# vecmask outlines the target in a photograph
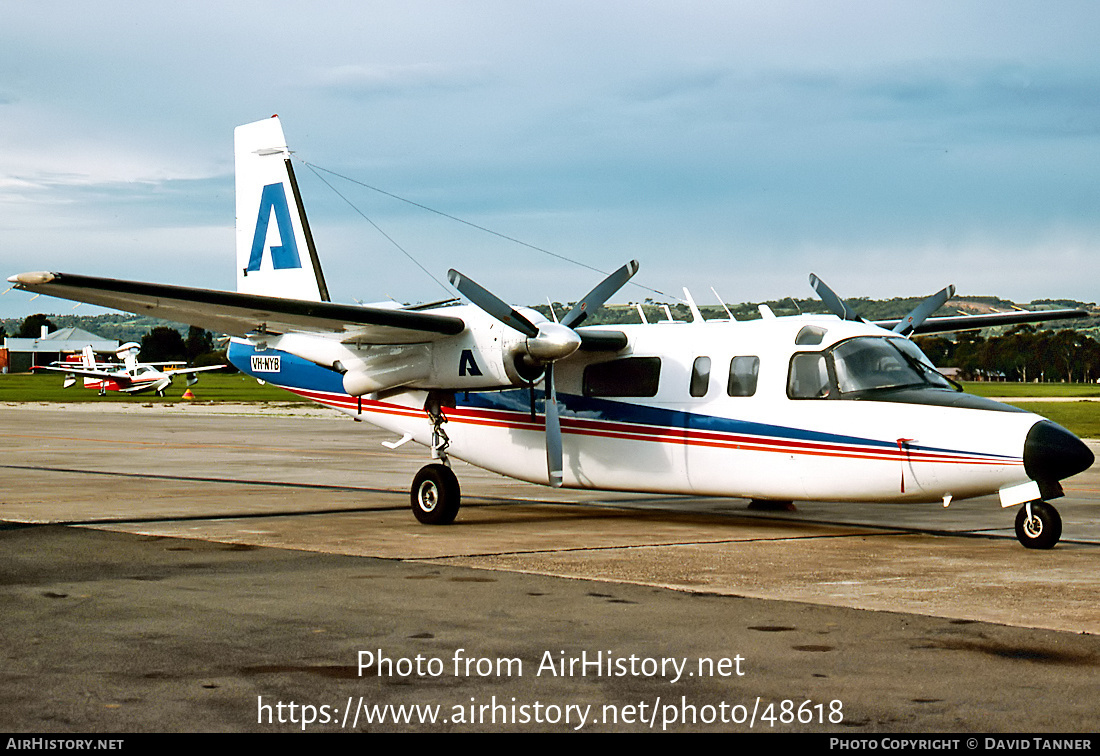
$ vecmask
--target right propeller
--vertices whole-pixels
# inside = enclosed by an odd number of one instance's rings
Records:
[[[909,336],[930,316],[941,307],[954,295],[955,288],[952,284],[928,297],[895,325],[892,331],[904,336]],[[866,322],[815,274],[811,273],[809,279],[810,284],[821,299],[831,311],[843,320]]]
[[[581,346],[581,339],[574,329],[618,291],[639,269],[638,261],[631,261],[607,277],[575,305],[559,323],[543,321],[536,324],[474,281],[453,269],[449,271],[448,278],[452,285],[468,299],[494,318],[526,336],[525,348],[527,362],[544,367],[546,448],[549,483],[554,487],[561,487],[563,479],[563,458],[560,422],[553,373],[554,363],[573,354]]]

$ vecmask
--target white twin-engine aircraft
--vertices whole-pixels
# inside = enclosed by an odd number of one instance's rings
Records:
[[[97,362],[90,345],[83,349],[80,363],[55,362],[48,366],[37,366],[33,369],[66,373],[63,388],[68,388],[75,384],[77,377],[82,377],[84,388],[98,389],[100,397],[108,391],[116,391],[129,394],[136,394],[154,390],[158,396],[164,396],[165,391],[172,383],[174,377],[185,376],[188,387],[194,385],[199,381],[196,373],[225,368],[221,365],[161,370],[165,367],[184,365],[183,361],[171,362],[139,363],[137,359],[141,346],[134,342],[127,342],[119,347],[115,353],[122,363],[111,363]]]
[[[948,286],[898,322],[865,322],[814,275],[809,280],[834,314],[776,317],[763,305],[759,321],[704,321],[692,302],[693,321],[586,327],[583,322],[639,270],[634,261],[613,272],[557,323],[528,308],[514,309],[456,270],[449,280],[473,305],[355,306],[330,303],[279,121],[275,117],[235,129],[237,188],[237,293],[45,272],[20,274],[8,279],[26,290],[184,322],[232,335],[228,358],[244,372],[400,435],[430,448],[433,461],[416,474],[411,490],[412,510],[421,523],[450,524],[459,512],[459,483],[448,465],[449,456],[530,483],[576,488],[749,498],[762,503],[801,500],[924,503],[998,494],[1003,507],[1019,506],[1016,535],[1027,548],[1051,548],[1061,536],[1061,517],[1045,500],[1063,495],[1060,481],[1090,467],[1094,456],[1074,434],[1039,416],[956,390],[909,339],[909,335],[1081,316],[1080,310],[929,318],[954,292]]]

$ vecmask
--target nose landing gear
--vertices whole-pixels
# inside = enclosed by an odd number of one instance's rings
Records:
[[[1062,522],[1059,514],[1055,508],[1046,502],[1041,500],[1027,503],[1019,509],[1015,521],[1015,531],[1018,539],[1024,547],[1032,549],[1048,549],[1053,548],[1060,538],[1062,529]]]

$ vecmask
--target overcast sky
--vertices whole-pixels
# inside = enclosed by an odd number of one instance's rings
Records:
[[[955,282],[962,294],[996,293],[1021,301],[1051,297],[1100,300],[1100,3],[1090,2],[519,2],[33,2],[0,0],[0,254],[5,274],[42,269],[215,288],[234,287],[232,129],[277,112],[298,158],[607,272],[636,257],[644,286],[678,295],[685,284],[702,304],[713,301],[710,286],[734,303],[810,293],[806,275],[814,271],[845,296],[915,296]],[[357,208],[442,281],[453,266],[514,303],[577,299],[599,280],[599,274],[326,176]],[[443,297],[443,290],[300,162],[296,167],[333,299],[421,301]],[[2,317],[70,310],[72,304],[12,291],[0,299]],[[618,301],[661,297],[646,289],[627,287]]]

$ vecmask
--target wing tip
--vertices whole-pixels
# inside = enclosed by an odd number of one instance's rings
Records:
[[[7,281],[14,284],[35,285],[39,285],[49,283],[55,280],[59,274],[43,271],[36,272],[29,272],[17,274],[9,277]]]

